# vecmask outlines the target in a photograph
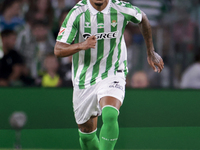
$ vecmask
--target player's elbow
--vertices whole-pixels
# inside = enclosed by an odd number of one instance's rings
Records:
[[[62,57],[61,54],[61,50],[55,48],[54,51],[54,55],[58,57]]]
[[[58,57],[62,57],[61,54],[61,48],[58,48],[60,47],[56,44],[54,48],[54,55]]]
[[[58,57],[60,57],[60,54],[58,50],[54,49],[54,55]]]

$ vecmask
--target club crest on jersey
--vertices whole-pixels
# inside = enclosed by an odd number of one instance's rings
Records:
[[[89,22],[85,22],[85,28],[91,28],[91,23]]]
[[[62,27],[61,28],[58,35],[59,36],[63,35],[65,33],[65,29],[67,29]]]
[[[97,39],[97,40],[106,39],[110,39],[117,38],[118,34],[118,31],[114,32],[102,33],[99,33],[95,34],[95,35]],[[85,33],[84,32],[83,37],[85,40],[91,36],[91,34],[87,33]]]
[[[116,20],[113,20],[111,24],[113,27],[116,27],[117,23]]]

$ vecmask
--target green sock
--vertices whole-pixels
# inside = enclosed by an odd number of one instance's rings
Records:
[[[102,115],[103,125],[100,132],[100,150],[113,150],[118,138],[119,133],[118,118],[118,110],[111,106],[105,106],[102,111]]]
[[[99,141],[96,135],[96,131],[95,131],[91,133],[83,133],[79,131],[79,135],[80,137],[79,139],[82,150],[99,150]]]

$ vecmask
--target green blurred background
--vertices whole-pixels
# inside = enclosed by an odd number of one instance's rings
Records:
[[[120,111],[119,121],[120,129],[120,134],[116,149],[163,149],[181,149],[179,150],[188,149],[186,150],[192,149],[196,150],[200,149],[200,94],[199,90],[164,90],[148,89],[144,90],[132,89],[127,89],[124,103]],[[60,88],[56,89],[40,88],[0,88],[0,148],[13,148],[15,140],[15,131],[10,128],[9,121],[10,115],[15,111],[24,111],[28,117],[27,123],[21,134],[21,143],[23,148],[28,149],[80,149],[78,138],[78,134],[73,112],[72,103],[72,89]],[[99,118],[99,129],[101,126],[101,118]]]

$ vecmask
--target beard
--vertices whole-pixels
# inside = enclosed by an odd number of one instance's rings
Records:
[[[102,6],[104,4],[102,3],[93,3],[97,6]]]

